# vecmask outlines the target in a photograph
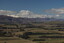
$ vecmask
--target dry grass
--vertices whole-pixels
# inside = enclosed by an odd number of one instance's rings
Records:
[[[11,40],[13,39],[15,38],[11,37],[12,39],[8,40],[0,40],[0,43],[6,43],[4,42],[11,43],[35,43],[37,42],[32,42],[32,41],[19,38],[20,39]],[[5,39],[4,37],[3,39]],[[10,38],[10,37],[9,36],[9,38]],[[7,37],[7,39],[8,39],[8,38]]]

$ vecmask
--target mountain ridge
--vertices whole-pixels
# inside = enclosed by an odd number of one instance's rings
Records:
[[[53,21],[64,21],[64,19],[60,19],[52,18],[26,18],[18,17],[18,18],[5,15],[0,15],[0,24],[1,22],[5,22],[16,23],[20,23],[25,24],[31,22],[40,22]]]

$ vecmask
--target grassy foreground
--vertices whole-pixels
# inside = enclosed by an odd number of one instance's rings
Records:
[[[0,37],[0,43],[36,43],[31,41],[30,40],[26,40],[21,38],[15,37]]]

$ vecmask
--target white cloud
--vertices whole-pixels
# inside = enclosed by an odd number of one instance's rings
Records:
[[[56,17],[57,17],[61,16],[57,14]]]
[[[0,10],[0,15],[5,15],[13,17],[19,17],[15,15],[17,12],[13,11],[4,10]]]
[[[44,12],[56,14],[64,14],[64,8],[57,8],[59,9],[51,8],[53,9],[44,10]]]
[[[54,17],[53,15],[48,15],[44,14],[46,15],[40,14],[36,14],[28,10],[22,10],[17,13],[18,12],[12,11],[4,10],[0,10],[0,15],[5,15],[14,17],[18,18],[16,17],[21,17],[25,18],[23,17],[28,18],[50,18]],[[59,15],[58,15],[54,16],[56,17],[59,17]]]
[[[37,14],[33,13],[33,12],[26,10],[21,10],[17,15],[17,16],[22,17],[33,18],[43,18],[47,17],[47,15]]]
[[[6,15],[9,16],[17,18],[20,16],[12,15]]]
[[[17,13],[15,11],[11,11],[5,10],[0,10],[0,15],[11,15]]]

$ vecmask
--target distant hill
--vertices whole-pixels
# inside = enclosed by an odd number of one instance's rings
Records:
[[[9,16],[4,15],[0,15],[0,24],[5,23],[11,24],[16,23],[24,23],[25,24],[31,22],[39,22],[52,21],[64,21],[64,19],[60,19],[50,18],[23,18],[19,17],[17,18]]]

